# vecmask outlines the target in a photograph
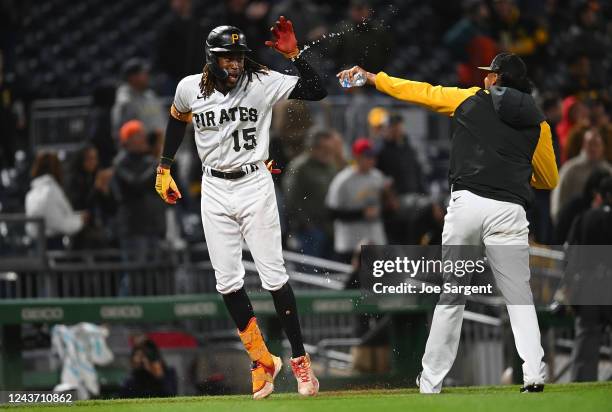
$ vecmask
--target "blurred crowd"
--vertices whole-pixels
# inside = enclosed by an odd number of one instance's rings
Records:
[[[167,208],[154,191],[155,170],[167,118],[167,103],[159,96],[171,96],[178,81],[185,75],[200,72],[204,62],[204,37],[217,24],[232,24],[244,29],[255,59],[280,71],[291,66],[264,47],[271,23],[282,14],[293,20],[300,44],[313,46],[306,52],[327,81],[331,95],[345,94],[347,125],[342,131],[332,128],[328,119],[303,102],[287,101],[275,107],[270,154],[284,170],[276,178],[285,246],[306,254],[349,262],[354,250],[364,241],[377,244],[434,244],[440,242],[446,199],[432,189],[432,178],[408,118],[388,107],[374,107],[368,102],[375,91],[358,89],[342,93],[334,76],[337,70],[357,63],[370,71],[387,70],[391,75],[463,87],[481,85],[483,76],[475,67],[487,65],[498,51],[511,51],[524,57],[537,90],[536,96],[552,128],[561,183],[553,192],[535,191],[535,202],[529,211],[532,241],[547,244],[564,244],[576,218],[592,207],[600,207],[596,196],[602,183],[612,172],[612,109],[609,78],[612,62],[612,19],[610,2],[602,0],[481,0],[414,2],[390,5],[381,1],[347,0],[337,4],[315,0],[228,0],[214,4],[193,0],[157,1],[142,12],[160,16],[145,47],[118,53],[124,60],[98,60],[91,55],[89,66],[105,68],[86,77],[74,76],[80,83],[66,83],[64,73],[48,72],[48,84],[34,76],[30,83],[20,56],[28,51],[28,27],[46,11],[51,15],[63,2],[37,10],[31,2],[2,1],[0,56],[0,188],[0,212],[20,212],[45,218],[47,247],[80,249],[118,247],[142,258],[144,252],[164,242],[180,247],[186,241],[200,241],[203,237],[199,216],[200,164],[191,139],[186,139],[176,161],[178,179],[184,198],[176,208]],[[28,110],[33,100],[44,97],[63,97],[73,86],[93,99],[81,147],[76,150],[40,150],[29,143]],[[31,61],[31,68],[44,61],[42,54]]]

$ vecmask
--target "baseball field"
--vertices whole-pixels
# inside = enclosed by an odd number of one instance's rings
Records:
[[[72,405],[60,406],[48,406],[43,409],[55,412],[63,411],[146,412],[202,412],[207,411],[222,412],[239,411],[243,408],[249,412],[345,412],[361,411],[376,412],[451,411],[456,412],[499,411],[523,411],[527,412],[550,411],[585,411],[594,412],[611,410],[612,400],[612,382],[599,382],[601,383],[547,385],[544,393],[530,394],[520,394],[517,386],[505,386],[458,388],[445,389],[443,394],[436,396],[419,395],[415,389],[343,391],[337,392],[322,392],[319,397],[306,399],[290,393],[276,394],[266,400],[254,402],[247,396],[183,397],[164,399],[104,400],[78,402]],[[41,407],[20,407],[10,406],[10,410],[41,410]]]

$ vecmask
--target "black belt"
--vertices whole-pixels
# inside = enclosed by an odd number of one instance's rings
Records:
[[[247,175],[259,169],[258,165],[254,164],[250,164],[243,167],[244,170],[235,171],[229,172],[225,172],[210,168],[204,167],[203,168],[204,173],[206,173],[214,177],[230,180],[238,179]]]

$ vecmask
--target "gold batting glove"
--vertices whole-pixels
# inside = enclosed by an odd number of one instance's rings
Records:
[[[164,201],[169,204],[176,204],[177,200],[183,198],[175,182],[170,173],[170,168],[159,165],[157,168],[157,171],[155,188],[157,192]]]

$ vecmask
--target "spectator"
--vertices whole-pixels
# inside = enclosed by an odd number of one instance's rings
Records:
[[[287,168],[283,182],[290,236],[295,240],[294,248],[305,254],[320,257],[330,257],[329,253],[332,248],[332,231],[331,222],[325,209],[321,207],[324,203],[329,186],[338,169],[335,166],[335,146],[334,131],[321,131],[314,134],[310,150],[305,152],[291,161]]]
[[[368,238],[374,244],[381,245],[387,243],[381,216],[383,204],[383,196],[388,186],[383,174],[375,168],[375,155],[372,144],[368,139],[360,138],[353,143],[353,154],[355,161],[355,165],[348,166],[335,176],[330,186],[326,199],[326,204],[334,221],[334,249],[340,261],[349,262],[355,248],[362,239]]]
[[[439,226],[434,216],[434,212],[442,213],[436,203],[432,201],[426,193],[423,168],[404,128],[404,119],[399,115],[392,115],[389,119],[389,126],[377,158],[377,168],[392,180],[394,192],[399,196],[399,202],[393,213],[388,213],[384,216],[385,228],[391,244],[419,244],[422,236],[434,226]]]
[[[523,57],[527,57],[535,54],[541,46],[545,45],[548,41],[548,33],[545,27],[539,24],[535,21],[522,16],[514,0],[493,0],[494,8],[493,31],[498,44],[501,50],[517,54]]]
[[[262,52],[267,48],[264,45],[265,41],[269,39],[270,26],[268,23],[268,16],[271,2],[263,0],[252,1],[246,0],[225,0],[225,6],[226,12],[222,19],[223,23],[241,28],[249,40],[249,46],[253,51],[253,58],[258,61]],[[214,22],[214,26],[220,25],[220,22]]]
[[[464,12],[464,16],[451,27],[444,35],[444,43],[459,61],[468,62],[467,47],[474,37],[483,35],[488,36],[490,28],[490,11],[485,2],[480,0],[465,0],[462,4]],[[485,64],[491,60],[481,62]]]
[[[551,40],[557,38],[568,30],[572,23],[572,10],[567,7],[567,0],[545,0],[543,5],[541,2],[533,2],[534,5],[539,6],[543,6],[543,9],[537,10],[535,13],[539,18],[547,27],[549,34]]]
[[[114,206],[110,194],[110,180],[112,176],[112,169],[99,170],[98,150],[92,146],[86,146],[78,151],[72,163],[66,186],[67,193],[71,203],[75,209],[88,211],[90,217],[89,221],[73,240],[74,248],[79,249],[87,249],[100,248],[108,245],[109,241],[105,228],[109,223],[109,215],[114,212]]]
[[[31,187],[25,197],[25,212],[28,217],[42,217],[45,225],[45,234],[48,249],[60,249],[64,248],[63,237],[67,235],[74,235],[80,231],[89,218],[87,212],[75,212],[72,207],[62,188],[62,179],[63,175],[60,162],[56,154],[51,152],[42,152],[37,155],[32,167],[31,176],[32,176]],[[33,237],[38,235],[34,226],[28,226],[28,234]]]
[[[459,62],[458,71],[460,83],[466,86],[472,86],[480,84],[482,80],[482,72],[477,67],[487,65],[498,52],[495,42],[490,35],[490,11],[486,3],[480,0],[465,0],[463,3],[464,17],[448,30],[444,36],[444,44]]]
[[[393,180],[393,186],[396,192],[401,195],[412,193],[418,193],[423,194],[425,190],[424,178],[422,172],[423,168],[419,161],[417,154],[410,142],[410,137],[406,134],[404,126],[404,118],[400,115],[392,115],[389,119],[389,124],[388,131],[384,138],[381,149],[378,154],[378,160],[377,165],[378,169]]]
[[[611,175],[607,169],[597,168],[592,171],[587,180],[581,193],[573,197],[561,208],[556,219],[556,224],[554,228],[553,238],[554,244],[565,244],[569,232],[575,219],[591,207],[596,199],[597,189],[603,180]]]
[[[141,342],[137,343],[133,348],[130,360],[131,371],[128,377],[121,386],[119,397],[124,398],[172,397],[177,395],[177,378],[176,371],[165,363],[157,346],[153,341],[146,339]]]
[[[606,148],[606,153],[605,157],[608,162],[612,162],[612,123],[611,119],[612,113],[612,106],[608,98],[599,97],[592,101],[590,105],[590,125],[599,129]]]
[[[588,127],[590,124],[588,107],[574,96],[569,96],[564,99],[562,103],[562,117],[556,127],[556,131],[561,155],[561,165],[567,160],[567,145],[570,133],[573,128]]]
[[[368,113],[367,119],[368,133],[368,138],[372,143],[375,150],[381,148],[384,143],[384,139],[388,131],[389,121],[389,113],[384,107],[373,107]]]
[[[120,136],[122,148],[115,160],[115,170],[112,182],[113,193],[118,205],[118,233],[120,241],[120,246],[126,258],[130,257],[142,262],[152,253],[156,252],[166,233],[165,203],[160,201],[156,192],[151,189],[155,186],[157,158],[151,154],[151,150],[145,132],[145,126],[139,120],[132,120],[123,125],[120,130]]]
[[[605,86],[605,75],[601,68],[597,66],[597,61],[587,55],[582,49],[578,49],[575,53],[569,56],[566,63],[567,69],[560,83],[560,88],[564,95],[573,95],[583,99],[598,95]]]
[[[554,223],[556,222],[560,211],[570,199],[581,192],[591,172],[598,167],[612,172],[612,167],[604,158],[605,150],[601,135],[597,129],[589,128],[584,135],[582,149],[580,155],[566,162],[561,168],[559,174],[559,185],[553,190],[551,200],[551,215]]]
[[[591,124],[595,127],[609,127],[612,125],[610,117],[612,113],[612,106],[608,98],[604,98],[600,97],[593,101],[591,108]],[[612,160],[611,157],[607,159]]]
[[[589,250],[580,250],[580,254],[586,254],[587,261],[580,262],[581,274],[568,273],[572,276],[580,276],[574,280],[575,287],[569,287],[568,293],[574,294],[571,298],[575,315],[575,339],[572,353],[571,380],[581,382],[598,380],[598,368],[600,349],[605,328],[612,325],[612,307],[608,305],[602,305],[601,299],[595,298],[595,302],[600,304],[592,304],[594,298],[591,293],[598,290],[610,292],[610,256],[589,256]],[[569,244],[574,245],[612,245],[612,177],[606,177],[597,188],[593,206],[576,220],[569,236]],[[584,270],[593,267],[589,263],[595,263],[598,267],[592,271]],[[607,276],[601,274],[602,270],[607,272]],[[601,251],[600,247],[594,250]]]
[[[192,15],[192,0],[170,0],[171,18],[160,27],[156,35],[156,65],[166,77],[161,92],[165,95],[171,95],[182,78],[188,75],[201,72],[205,60],[204,56],[205,32],[199,21]]]
[[[483,64],[482,62],[490,61],[496,56],[499,51],[498,46],[490,36],[475,36],[467,46],[468,62],[458,66],[457,70],[460,83],[467,87],[478,85],[482,82],[482,73],[475,64]]]
[[[570,27],[567,40],[563,45],[563,49],[571,56],[581,55],[592,61],[595,66],[600,65],[606,54],[606,50],[609,50],[612,45],[610,39],[606,34],[605,18],[602,13],[601,6],[597,0],[583,0],[578,3],[575,12],[576,19],[574,24]]]
[[[584,141],[584,136],[589,129],[598,130],[603,142],[604,150],[604,157],[607,162],[612,162],[612,125],[608,125],[606,126],[598,127],[594,126],[586,127],[577,127],[573,128],[568,137],[568,141],[566,145],[566,149],[567,161],[580,155]]]
[[[97,86],[93,92],[93,102],[89,120],[90,127],[89,134],[89,142],[97,149],[101,168],[107,168],[111,165],[113,160],[117,153],[117,143],[114,138],[115,133],[112,129],[112,118],[111,113],[115,101],[116,93],[115,87],[110,84],[104,83]]]
[[[582,149],[584,136],[589,127],[577,127],[578,128],[573,128],[569,135],[567,144],[566,145],[567,160],[571,159],[579,155]],[[604,157],[608,162],[612,162],[612,124],[607,124],[600,127],[592,126],[590,128],[598,130],[602,138],[604,149]]]
[[[367,136],[373,144],[375,149],[379,148],[382,143],[382,139],[387,129],[389,113],[384,107],[372,107],[372,101],[371,96],[360,90],[364,88],[353,88],[354,91],[349,92],[350,99],[344,112],[344,117],[343,122],[345,126],[343,132],[344,136],[350,144],[363,134],[363,130],[367,130]],[[368,115],[364,116],[367,111]]]
[[[163,109],[159,100],[155,93],[149,87],[149,67],[142,59],[134,58],[129,60],[124,64],[123,71],[125,82],[118,88],[115,103],[112,110],[112,123],[114,133],[118,133],[120,127],[130,120],[139,120],[144,125],[146,136],[153,136],[152,149],[155,152],[159,152],[167,118],[167,115]]]

